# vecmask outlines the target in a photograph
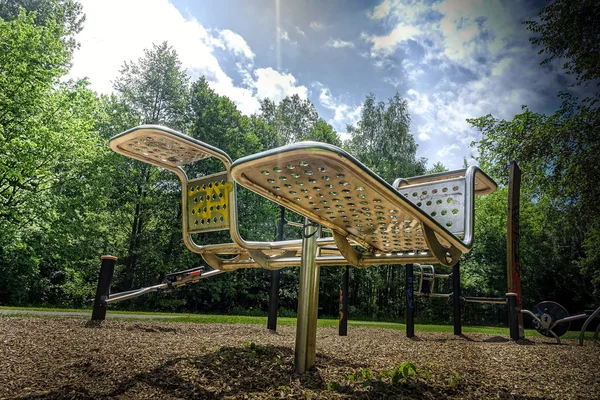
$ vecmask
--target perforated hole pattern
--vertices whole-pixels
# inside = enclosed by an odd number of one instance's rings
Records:
[[[135,153],[145,158],[151,159],[157,162],[169,164],[173,166],[180,166],[195,161],[210,157],[210,155],[201,151],[182,140],[177,140],[165,135],[154,133],[148,134],[137,136],[119,145],[123,150]]]
[[[227,181],[226,174],[218,174],[188,182],[187,189],[188,203],[187,207],[188,211],[188,229],[190,233],[219,230],[229,228],[229,194],[233,189],[233,183]]]
[[[444,181],[403,187],[398,189],[401,194],[428,214],[449,231],[454,234],[460,234],[464,233],[464,206],[465,178],[458,178]]]
[[[300,156],[299,152],[284,155],[286,157],[274,156],[258,160],[250,167],[244,170],[245,177],[271,194],[275,201],[277,196],[285,198],[304,210],[304,216],[316,215],[339,227],[385,253],[428,250],[420,221],[414,218],[397,203],[392,203],[374,189],[381,186],[376,182],[362,180],[354,174],[349,174],[343,160],[317,155]]]

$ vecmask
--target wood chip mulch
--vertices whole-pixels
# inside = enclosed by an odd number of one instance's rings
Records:
[[[277,333],[271,333],[263,326],[235,324],[201,324],[107,320],[100,328],[90,328],[80,319],[57,319],[0,317],[0,398],[5,399],[279,399],[283,398],[318,399],[356,398],[361,399],[600,399],[600,347],[590,343],[581,348],[569,340],[558,346],[550,340],[535,339],[513,344],[503,337],[469,333],[458,338],[448,333],[417,333],[418,338],[408,339],[403,331],[377,328],[350,328],[347,337],[339,337],[335,328],[318,328],[316,369],[303,374],[294,373],[294,353],[295,327],[279,326]]]

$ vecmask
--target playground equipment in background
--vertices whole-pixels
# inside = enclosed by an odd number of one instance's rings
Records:
[[[528,315],[533,318],[533,326],[539,333],[547,337],[552,337],[556,339],[558,344],[560,344],[560,337],[569,331],[571,321],[586,319],[580,331],[579,343],[582,347],[584,340],[584,335],[589,325],[596,317],[600,317],[600,307],[595,310],[585,310],[584,313],[570,316],[566,309],[556,302],[548,301],[544,301],[536,305],[535,312],[527,310],[519,310],[520,313]],[[594,341],[598,340],[598,336],[600,332],[600,324],[598,324],[594,334]]]
[[[195,271],[183,273],[181,280],[125,293],[110,294],[110,283],[116,258],[104,257],[92,319],[103,320],[108,304],[240,268],[261,268],[276,270],[289,266],[300,266],[300,278],[295,360],[296,370],[302,372],[314,365],[318,298],[319,267],[331,265],[350,265],[362,268],[377,264],[405,264],[408,272],[413,263],[426,264],[431,263],[453,266],[457,271],[460,256],[470,250],[473,244],[474,196],[494,192],[497,184],[476,167],[397,181],[398,191],[346,152],[334,146],[315,142],[303,142],[245,157],[234,162],[223,151],[165,127],[148,125],[134,128],[112,138],[109,146],[118,153],[169,170],[178,176],[182,185],[183,228],[184,242],[191,251],[200,254],[213,271],[199,274]],[[240,236],[238,225],[235,182],[305,217],[302,239],[267,242],[246,241]],[[225,172],[189,179],[182,166],[212,157],[222,163]],[[193,234],[228,229],[233,243],[200,246],[194,241]],[[412,320],[414,302],[411,296],[407,296],[407,325],[415,326]],[[319,238],[322,226],[331,230],[332,237]],[[454,316],[460,320],[460,307]]]

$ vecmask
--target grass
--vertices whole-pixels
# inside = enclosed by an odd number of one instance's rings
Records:
[[[267,316],[247,316],[200,314],[145,312],[113,310],[109,310],[107,314],[108,319],[116,314],[129,314],[146,315],[150,318],[127,318],[131,320],[182,322],[191,323],[230,323],[266,325]],[[400,323],[392,322],[348,320],[348,326],[356,328],[377,328],[405,330],[405,325]],[[463,326],[463,333],[478,333],[509,337],[508,327],[475,327]],[[80,312],[91,313],[91,309],[48,308],[36,307],[10,307],[0,306],[0,310],[44,311],[51,312]],[[415,332],[442,332],[453,333],[453,325],[443,325],[415,324]],[[338,319],[320,318],[318,322],[318,327],[338,327]],[[281,325],[296,326],[296,318],[284,317],[278,317],[277,323]],[[579,340],[579,331],[569,331],[561,339]],[[544,337],[532,329],[525,329],[525,337]],[[17,314],[21,316],[42,317],[62,317],[58,316],[33,314]],[[593,332],[587,332],[585,338],[593,340]],[[7,317],[7,314],[0,314],[0,317]]]

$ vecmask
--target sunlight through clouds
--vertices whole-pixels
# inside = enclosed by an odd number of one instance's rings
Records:
[[[194,80],[204,75],[215,92],[230,98],[245,115],[258,112],[260,100],[269,97],[277,101],[288,95],[297,94],[306,99],[308,91],[305,86],[297,85],[297,79],[290,73],[281,73],[271,68],[259,68],[253,71],[255,54],[242,36],[229,29],[207,29],[191,16],[186,18],[168,0],[126,1],[107,0],[102,2],[83,0],[82,4],[87,17],[84,29],[78,37],[81,47],[74,53],[73,66],[69,76],[73,78],[89,77],[91,88],[101,93],[112,93],[112,80],[118,75],[120,68],[125,61],[136,60],[143,55],[143,50],[161,42],[166,41],[175,48],[184,67]],[[236,66],[241,81],[238,85],[224,70],[217,55],[217,50],[225,50],[237,59]],[[138,18],[129,18],[135,14]],[[116,8],[121,12],[115,13]]]

